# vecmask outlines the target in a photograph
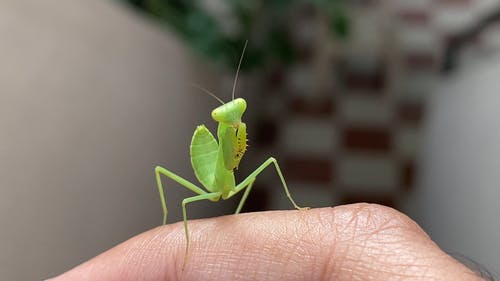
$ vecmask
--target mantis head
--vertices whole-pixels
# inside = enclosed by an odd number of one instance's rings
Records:
[[[245,111],[247,106],[246,101],[242,98],[237,98],[214,109],[211,114],[213,119],[218,122],[230,125],[238,125],[241,121],[242,116]]]

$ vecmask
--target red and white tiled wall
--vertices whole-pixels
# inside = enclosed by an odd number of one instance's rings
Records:
[[[290,34],[303,50],[304,56],[301,62],[292,67],[272,69],[263,79],[261,94],[260,116],[250,134],[252,152],[261,151],[255,159],[263,159],[268,155],[275,155],[279,162],[292,192],[304,205],[323,206],[362,201],[379,203],[397,207],[398,203],[415,185],[415,179],[418,174],[418,154],[422,123],[425,119],[426,100],[436,80],[443,76],[442,70],[448,55],[450,40],[476,24],[495,7],[498,1],[476,0],[374,0],[370,1],[353,1],[348,10],[351,23],[351,34],[347,40],[333,40],[317,29],[319,18],[309,11],[302,18],[299,11]],[[266,172],[258,179],[254,192],[249,198],[248,210],[271,208],[289,208],[290,204],[280,186],[278,177],[273,172]],[[477,50],[481,51],[481,40],[491,45],[488,40],[481,37],[482,31],[468,39]],[[500,39],[500,24],[496,28],[490,37]],[[298,29],[302,33],[293,35]]]

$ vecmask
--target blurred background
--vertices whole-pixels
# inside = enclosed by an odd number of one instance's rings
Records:
[[[226,100],[230,99],[233,77],[245,40],[249,40],[236,95],[248,100],[247,119],[250,146],[236,177],[241,180],[271,155],[278,159],[295,199],[304,206],[319,207],[358,202],[374,202],[397,208],[416,220],[445,251],[466,256],[496,272],[500,271],[500,219],[500,128],[500,0],[358,0],[354,1],[300,0],[248,1],[230,0],[130,0],[112,1],[92,0],[0,1],[0,259],[0,276],[6,280],[36,280],[54,276],[141,232],[160,225],[162,214],[153,171],[157,163],[195,182],[189,159],[189,143],[196,125],[205,124],[215,131],[216,125],[209,114],[219,103],[190,85],[195,82]],[[269,169],[258,178],[244,211],[291,209],[275,171]],[[238,199],[217,203],[201,202],[188,206],[190,219],[233,213]],[[170,223],[181,220],[180,200],[192,194],[170,181],[165,181]]]

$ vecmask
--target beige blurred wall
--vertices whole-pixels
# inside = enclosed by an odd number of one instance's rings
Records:
[[[498,202],[500,197],[500,132],[499,128],[500,120],[500,52],[495,55],[491,54],[476,57],[475,63],[462,64],[462,69],[442,80],[438,88],[433,94],[430,101],[430,107],[424,132],[423,151],[421,159],[421,173],[418,186],[410,196],[406,206],[408,214],[418,222],[444,250],[467,257],[484,266],[498,276],[500,267],[500,245],[498,237],[500,232],[500,206]]]
[[[40,280],[61,272],[138,233],[158,225],[161,220],[161,210],[152,169],[158,162],[193,180],[188,157],[188,145],[195,125],[204,122],[212,123],[209,119],[210,108],[217,104],[189,87],[191,81],[213,89],[218,78],[208,75],[207,66],[198,64],[174,37],[152,23],[115,2],[98,0],[8,0],[0,2],[0,280]],[[179,219],[181,198],[190,194],[167,184],[172,222]],[[196,218],[208,204],[200,203],[190,208],[190,214]]]

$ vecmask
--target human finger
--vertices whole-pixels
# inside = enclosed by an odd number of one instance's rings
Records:
[[[289,280],[476,280],[481,280],[474,273],[441,250],[421,229],[417,224],[403,214],[383,206],[367,204],[354,204],[329,208],[315,209],[304,211],[282,211],[251,213],[208,219],[189,221],[190,237],[190,246],[184,270],[182,267],[186,245],[183,226],[179,223],[156,228],[131,239],[58,277],[53,281],[78,280]]]

